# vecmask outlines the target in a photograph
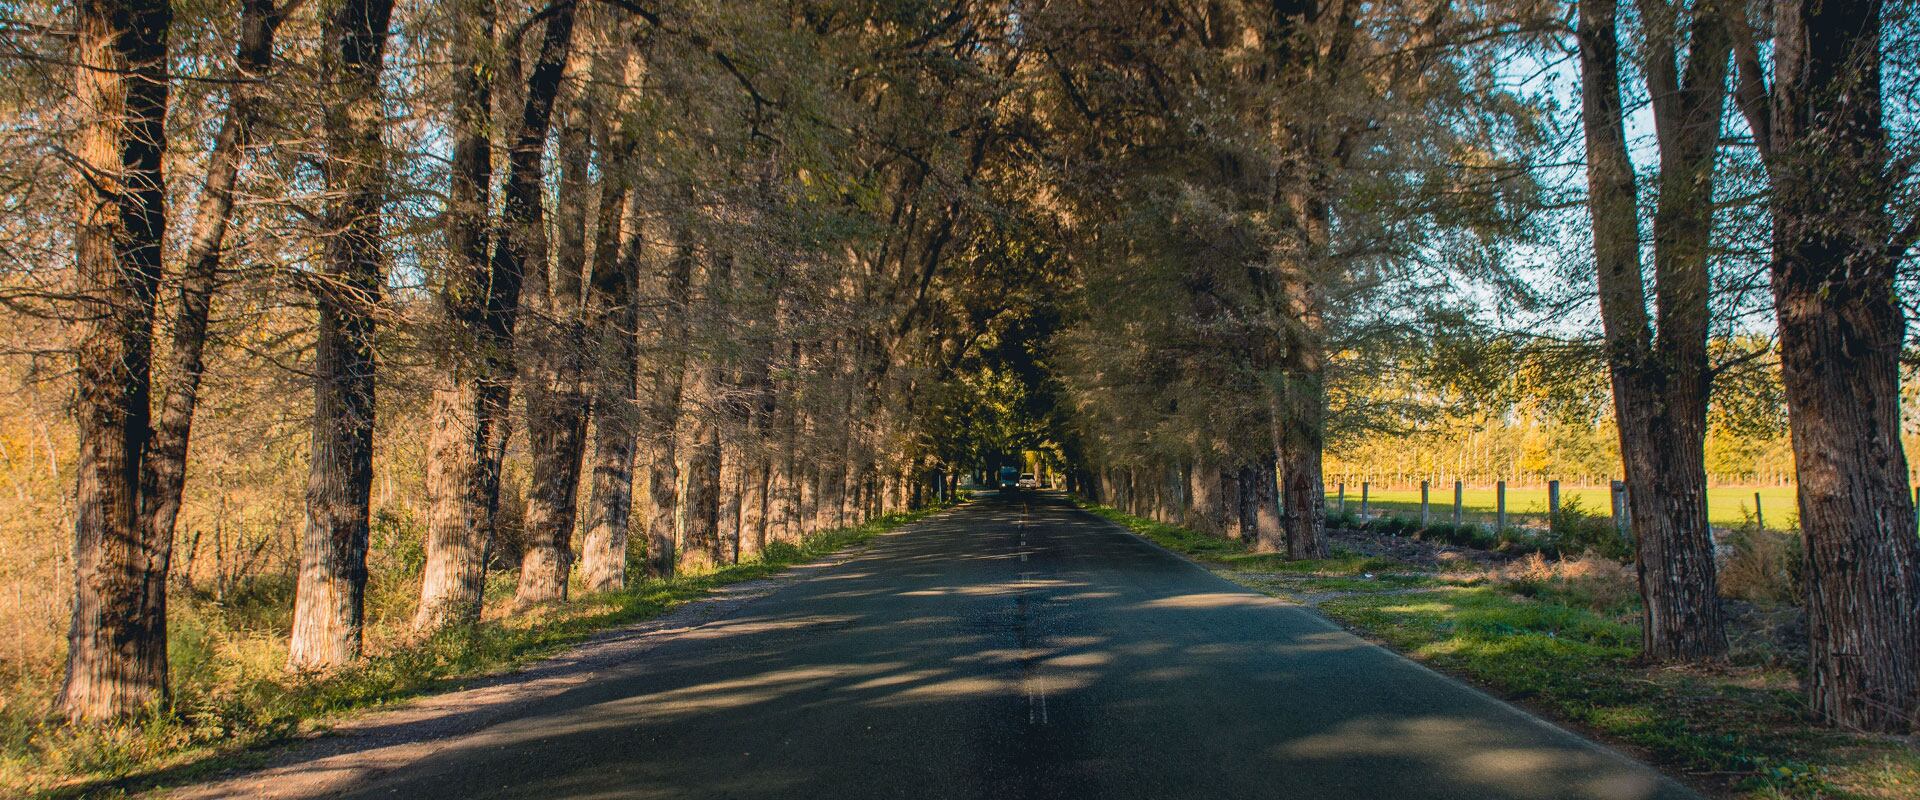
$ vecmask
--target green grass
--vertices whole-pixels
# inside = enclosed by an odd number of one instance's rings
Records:
[[[1920,796],[1920,750],[1903,740],[1853,735],[1816,726],[1805,714],[1795,674],[1774,666],[1664,667],[1639,665],[1639,605],[1630,573],[1623,569],[1564,570],[1514,576],[1432,573],[1382,559],[1347,555],[1321,561],[1287,562],[1248,553],[1242,545],[1094,505],[1087,508],[1252,589],[1315,603],[1321,612],[1414,658],[1607,739],[1630,746],[1656,764],[1715,794],[1758,800],[1781,798],[1856,798],[1882,800]]]
[[[1768,528],[1789,531],[1797,524],[1797,498],[1793,487],[1718,487],[1707,490],[1710,524],[1731,527],[1742,525],[1753,512],[1755,492],[1759,493],[1761,508]],[[1419,510],[1419,487],[1390,489],[1371,486],[1368,493],[1371,509],[1417,515]],[[1548,493],[1545,487],[1510,487],[1507,491],[1507,508],[1510,515],[1544,517],[1548,509]],[[1576,501],[1588,512],[1610,517],[1612,507],[1609,487],[1584,487],[1562,486],[1562,503]],[[1471,519],[1491,520],[1497,512],[1497,489],[1493,487],[1465,487],[1462,493],[1463,512]],[[1452,484],[1433,486],[1430,491],[1430,512],[1436,520],[1450,520],[1453,498]],[[1358,484],[1348,484],[1346,498],[1347,510],[1358,513],[1360,505],[1360,488]],[[1329,491],[1326,498],[1331,509],[1337,502],[1337,492]]]
[[[867,540],[936,511],[929,509],[881,518],[861,526],[821,533],[798,544],[770,542],[763,559],[668,581],[642,581],[625,591],[586,596],[569,603],[455,629],[422,641],[395,639],[355,666],[314,680],[290,676],[280,669],[286,646],[271,634],[215,630],[232,619],[210,619],[216,612],[196,603],[180,603],[171,634],[176,696],[174,710],[127,724],[93,728],[68,726],[51,715],[52,676],[11,676],[0,703],[0,796],[85,797],[113,796],[182,783],[265,759],[265,749],[348,714],[447,689],[556,654],[604,629],[651,618],[727,584],[761,578]],[[511,594],[511,574],[491,575],[490,597]],[[231,615],[257,614],[242,603]]]

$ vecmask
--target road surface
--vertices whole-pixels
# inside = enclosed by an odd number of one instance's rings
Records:
[[[628,662],[353,780],[345,796],[360,798],[1125,798],[1661,798],[1694,796],[1647,768],[1349,635],[1310,611],[1244,590],[1054,497],[1033,495],[983,499],[880,539],[856,557],[796,579],[680,633],[666,635]]]

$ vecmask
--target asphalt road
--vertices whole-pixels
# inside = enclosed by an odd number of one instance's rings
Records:
[[[1693,796],[1645,767],[1353,637],[1306,610],[1243,590],[1051,496],[983,499],[876,541],[862,556],[793,583],[646,653],[643,667],[581,685],[509,718],[438,745],[431,753],[356,789],[352,797],[463,798],[1435,798],[1640,798]]]

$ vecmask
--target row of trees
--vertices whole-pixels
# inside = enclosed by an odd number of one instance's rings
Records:
[[[1638,547],[1645,657],[1659,661],[1713,661],[1727,653],[1705,502],[1710,401],[1719,382],[1724,415],[1776,366],[1787,406],[1807,549],[1811,705],[1828,722],[1868,730],[1910,730],[1920,715],[1916,539],[1900,431],[1900,358],[1905,335],[1895,279],[1920,224],[1895,220],[1913,176],[1888,128],[1884,61],[1911,37],[1912,19],[1879,3],[1651,3],[1580,2],[1571,20],[1558,7],[1524,3],[1224,4],[1119,12],[1060,69],[1067,104],[1088,119],[1126,114],[1131,125],[1089,125],[1108,172],[1074,187],[1088,286],[1083,319],[1063,337],[1062,368],[1089,458],[1084,479],[1093,490],[1145,513],[1187,518],[1296,558],[1320,554],[1323,447],[1368,432],[1416,430],[1514,404],[1515,373],[1562,360],[1577,378],[1539,381],[1558,403],[1591,389],[1588,364],[1603,363]],[[1561,286],[1533,285],[1561,255],[1566,207],[1576,207],[1592,246],[1570,257],[1604,333],[1594,346],[1560,317],[1584,304]],[[1559,71],[1581,100],[1568,136],[1550,90],[1559,54],[1574,55],[1579,69]],[[1492,296],[1533,312],[1532,331],[1516,338],[1483,312]],[[1585,195],[1565,188],[1579,177],[1556,158],[1569,149],[1584,167]],[[1115,78],[1073,74],[1071,65],[1101,63]],[[1627,135],[1636,113],[1652,128],[1645,141]],[[1524,68],[1550,77],[1517,81]]]
[[[75,719],[117,718],[166,699],[166,579],[204,363],[223,301],[265,294],[288,362],[312,377],[311,443],[290,666],[324,669],[359,657],[379,398],[426,395],[426,562],[414,625],[423,632],[476,619],[500,531],[523,529],[514,607],[565,600],[573,574],[591,591],[621,587],[633,550],[653,576],[751,558],[765,543],[912,504],[1026,450],[1072,465],[1074,487],[1145,509],[1194,508],[1211,526],[1297,559],[1323,556],[1325,450],[1357,432],[1417,426],[1510,396],[1512,343],[1605,364],[1636,529],[1648,658],[1711,661],[1725,652],[1706,517],[1704,444],[1715,383],[1778,352],[1808,545],[1812,704],[1833,723],[1875,730],[1910,729],[1920,711],[1920,571],[1899,432],[1900,313],[1894,283],[1917,228],[1894,220],[1907,177],[1885,123],[1885,30],[1911,24],[1877,2],[1577,5],[1511,0],[854,3],[433,2],[243,0],[235,22],[154,0],[86,0],[73,35],[23,21],[36,44],[8,55],[23,79],[12,112],[73,166],[71,226],[10,231],[38,261],[10,288],[15,307],[72,321],[79,442],[74,610],[64,705]],[[1510,302],[1559,316],[1525,254],[1551,253],[1568,207],[1592,238],[1552,288],[1600,309],[1601,342],[1565,322],[1491,336],[1485,307]],[[523,520],[502,520],[503,465],[521,452],[530,478]],[[1757,306],[1773,310],[1779,345],[1723,348]],[[1570,128],[1531,72],[1577,83],[1580,108]],[[51,219],[45,192],[22,180],[15,205]],[[1737,276],[1765,260],[1770,304]],[[1626,136],[1640,101],[1655,133],[1649,143]]]
[[[62,705],[74,720],[118,719],[166,703],[169,564],[207,351],[254,344],[219,338],[217,313],[247,295],[277,297],[285,358],[312,378],[311,445],[289,655],[292,670],[330,669],[357,660],[362,650],[376,430],[385,392],[427,395],[425,561],[415,626],[422,634],[480,618],[487,571],[506,524],[522,529],[514,608],[566,600],[572,575],[590,592],[621,589],[634,551],[656,578],[754,558],[765,546],[946,496],[953,473],[914,432],[917,390],[991,320],[958,318],[940,300],[934,277],[974,235],[972,183],[999,142],[995,119],[1012,50],[1009,16],[829,3],[803,6],[555,2],[531,6],[475,0],[397,6],[392,0],[243,1],[236,21],[154,0],[79,3],[75,36],[48,22],[34,51],[14,53],[16,71],[55,80],[51,64],[70,63],[71,107],[19,97],[20,110],[73,121],[70,135],[48,124],[38,145],[73,155],[74,226],[38,244],[75,254],[70,276],[42,262],[30,274],[65,291],[39,298],[18,282],[11,296],[30,312],[71,321],[79,443],[73,614]],[[522,519],[502,521],[502,464],[520,451],[531,475]],[[234,50],[224,59],[177,35],[206,25]],[[169,103],[180,86],[220,88],[196,103]],[[189,219],[185,241],[168,234],[176,216]]]

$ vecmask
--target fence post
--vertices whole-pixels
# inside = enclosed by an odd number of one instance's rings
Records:
[[[1548,484],[1548,495],[1550,516],[1549,521],[1549,530],[1558,530],[1561,505],[1560,490],[1560,480],[1550,480]]]
[[[1345,486],[1343,482],[1337,485],[1337,508],[1338,512],[1344,514],[1346,509],[1345,502]]]
[[[1507,529],[1506,486],[1506,481],[1497,481],[1496,494],[1496,534]]]
[[[1360,518],[1363,523],[1369,519],[1370,510],[1369,497],[1369,482],[1362,481],[1361,490]]]
[[[1454,483],[1454,495],[1452,519],[1453,524],[1458,527],[1462,522],[1463,490],[1463,482],[1457,479]]]
[[[1757,491],[1753,494],[1755,503],[1754,510],[1756,528],[1760,530],[1765,530],[1764,517],[1761,502],[1761,493]]]
[[[1632,539],[1628,510],[1626,486],[1623,481],[1615,480],[1610,483],[1613,516],[1617,531],[1623,540],[1631,543]]]
[[[1429,523],[1429,481],[1423,480],[1420,485],[1421,496],[1420,511],[1420,524],[1423,529],[1427,527]]]

